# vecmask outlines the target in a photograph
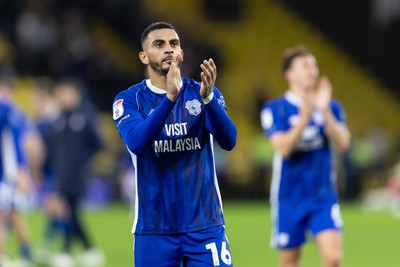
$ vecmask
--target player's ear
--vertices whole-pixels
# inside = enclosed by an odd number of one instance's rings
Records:
[[[148,56],[146,52],[142,51],[140,52],[139,53],[139,58],[143,64],[147,65],[149,62]]]
[[[284,79],[287,81],[289,81],[290,77],[291,77],[291,73],[290,69],[289,69],[285,71],[283,77],[284,75]]]
[[[180,60],[178,64],[179,69],[182,65],[183,60],[184,62],[184,54],[183,50],[181,50],[180,55]]]

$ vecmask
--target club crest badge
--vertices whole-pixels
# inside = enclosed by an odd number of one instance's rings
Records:
[[[197,115],[201,113],[201,104],[197,99],[193,99],[195,100],[188,101],[185,103],[185,107],[191,115],[197,116]]]
[[[115,101],[113,105],[113,119],[116,120],[122,116],[124,112],[123,104],[121,103],[123,103],[123,99],[119,99]]]

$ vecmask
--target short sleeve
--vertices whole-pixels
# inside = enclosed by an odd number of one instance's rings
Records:
[[[277,132],[279,132],[286,131],[288,128],[283,105],[280,105],[278,101],[273,103],[269,103],[265,105],[264,106],[261,111],[260,115],[261,125],[266,137],[270,138],[271,136]]]
[[[336,119],[340,122],[345,124],[346,122],[346,114],[341,104],[337,101],[332,101],[331,104],[331,109]]]

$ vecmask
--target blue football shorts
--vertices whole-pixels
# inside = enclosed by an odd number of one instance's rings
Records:
[[[273,205],[271,210],[272,214],[272,224],[271,247],[281,249],[286,249],[299,247],[306,241],[308,232],[312,234],[312,238],[322,231],[329,230],[341,231],[343,223],[339,204],[334,200],[320,201],[322,200],[296,201],[289,201],[285,200]]]
[[[233,267],[229,245],[225,234],[225,230],[224,226],[219,226],[199,231],[180,234],[168,235],[143,235],[135,234],[134,241],[134,267],[208,267],[212,266],[229,267]]]
[[[0,212],[9,212],[13,211],[22,212],[28,212],[32,207],[32,201],[28,195],[18,190],[15,185],[10,184],[6,182],[2,181],[0,184]]]

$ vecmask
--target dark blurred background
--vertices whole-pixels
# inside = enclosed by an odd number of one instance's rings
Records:
[[[181,37],[185,56],[183,75],[198,78],[200,71],[199,65],[204,58],[213,57],[217,63],[219,76],[216,85],[225,96],[229,113],[238,128],[238,144],[234,151],[227,153],[216,148],[217,163],[222,193],[226,198],[268,198],[272,151],[260,128],[259,113],[262,103],[281,94],[287,89],[280,73],[280,55],[285,48],[301,43],[309,47],[317,57],[322,73],[330,77],[334,86],[334,96],[342,102],[347,112],[349,126],[353,136],[353,145],[348,153],[338,157],[339,188],[343,199],[354,200],[370,189],[385,186],[393,167],[398,161],[400,152],[400,81],[397,74],[400,55],[400,0],[328,0],[324,1],[312,0],[177,0],[173,1],[137,0],[0,0],[0,77],[12,77],[16,86],[15,95],[21,107],[35,120],[37,107],[31,101],[32,86],[39,77],[45,76],[56,81],[65,77],[74,77],[84,84],[88,98],[98,110],[100,127],[104,144],[93,163],[94,187],[112,190],[96,197],[116,201],[124,197],[121,188],[126,171],[130,169],[129,158],[112,122],[111,107],[115,94],[144,78],[143,67],[137,57],[140,47],[139,41],[142,30],[151,22],[165,20],[175,25]]]

